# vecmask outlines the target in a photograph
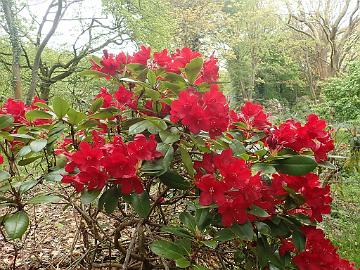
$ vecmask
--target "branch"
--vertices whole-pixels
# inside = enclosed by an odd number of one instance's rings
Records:
[[[62,0],[58,0],[58,6],[53,25],[52,26],[50,30],[38,48],[36,54],[32,71],[32,76],[30,88],[27,96],[26,103],[30,104],[33,97],[35,93],[36,84],[37,84],[38,75],[37,73],[39,68],[41,56],[44,49],[50,39],[54,33],[60,21],[61,14],[62,12],[63,4]]]

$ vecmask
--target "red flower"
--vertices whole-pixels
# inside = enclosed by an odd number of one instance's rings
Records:
[[[263,108],[261,105],[252,103],[253,102],[247,102],[240,108],[241,112],[237,114],[233,111],[230,112],[230,116],[232,120],[232,122],[241,122],[246,124],[248,130],[250,129],[254,129],[263,130],[270,125],[270,123],[267,118],[267,115],[264,113]]]
[[[137,177],[133,177],[131,178],[127,178],[119,179],[115,182],[120,184],[121,193],[125,195],[128,195],[132,193],[133,192],[135,192],[139,194],[143,192],[144,190],[143,186],[139,178]]]
[[[201,130],[209,132],[210,137],[214,137],[222,134],[222,132],[226,130],[228,125],[228,107],[224,95],[216,88],[218,87],[214,85],[209,92],[202,94],[192,89],[188,89],[181,92],[178,99],[171,103],[170,120],[177,123],[180,120],[183,125],[187,126],[192,133],[196,134],[200,132]]]
[[[26,123],[27,121],[25,118],[25,105],[22,101],[18,101],[11,98],[9,98],[5,103],[2,108],[0,112],[0,114],[9,114],[13,116],[15,124],[16,123]]]
[[[217,203],[218,204],[223,204],[225,201],[225,192],[227,189],[226,184],[217,180],[216,179],[213,175],[207,174],[203,176],[197,181],[196,185],[201,191],[200,197],[199,201],[201,205],[209,205],[213,202]]]
[[[0,153],[0,165],[4,163],[4,159],[2,155]]]
[[[208,60],[204,62],[200,77],[196,80],[195,84],[199,84],[203,82],[209,83],[210,84],[215,83],[218,79],[219,77],[218,70],[219,72],[218,61],[214,56],[215,55],[210,55],[212,56]]]
[[[102,87],[99,94],[95,96],[95,99],[101,98],[103,99],[102,108],[107,108],[113,106],[113,98],[111,94],[108,91],[106,87]]]
[[[150,57],[150,50],[152,50],[148,47],[147,49],[145,46],[141,46],[139,51],[133,55],[131,61],[132,63],[136,63],[144,65],[147,65],[147,62]]]
[[[155,135],[150,135],[149,139],[145,139],[147,138],[142,134],[137,134],[134,139],[134,141],[128,143],[128,150],[130,155],[134,155],[138,160],[152,160],[161,156],[162,156],[162,153],[156,150],[157,144],[156,140],[155,139]]]
[[[281,244],[279,248],[279,253],[282,257],[283,256],[288,252],[295,252],[296,250],[294,243],[290,240],[282,240]]]
[[[168,55],[168,51],[169,50],[165,49],[160,52],[155,52],[153,58],[154,62],[160,66],[165,68],[171,65],[172,57]]]
[[[293,259],[293,261],[299,270],[355,270],[354,264],[340,258],[338,254],[336,254],[336,249],[331,243],[325,236],[322,230],[311,227],[303,227],[302,230],[304,232],[306,240],[305,250],[296,255]]]
[[[121,106],[125,105],[130,107],[132,108],[136,107],[136,100],[135,102],[133,93],[128,90],[122,85],[120,85],[120,86],[116,92],[114,94],[115,99],[118,101]]]
[[[100,161],[103,156],[102,152],[99,148],[95,148],[91,146],[88,142],[81,142],[79,146],[79,151],[75,152],[71,157],[72,160],[80,170],[84,171],[89,167],[99,167],[100,165]]]

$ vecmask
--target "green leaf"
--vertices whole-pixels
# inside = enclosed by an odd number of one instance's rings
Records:
[[[269,215],[265,210],[258,206],[257,205],[253,205],[248,212],[249,213],[255,216],[262,217],[269,217]]]
[[[195,217],[193,216],[188,212],[182,212],[179,216],[181,222],[188,228],[193,232],[197,231],[196,230],[196,224]]]
[[[300,252],[304,250],[305,246],[305,240],[306,242],[304,235],[301,231],[295,230],[292,234],[292,238],[293,242],[296,247]]]
[[[51,203],[55,203],[61,200],[61,197],[54,195],[47,194],[43,195],[39,195],[34,197],[29,200],[28,201],[29,204],[40,204]]]
[[[163,174],[159,176],[160,181],[167,186],[171,188],[183,190],[186,190],[190,188],[191,186],[192,185],[188,182],[181,176],[176,172],[174,171],[168,171]]]
[[[17,155],[21,157],[25,156],[30,153],[31,153],[31,149],[30,146],[23,146],[25,147],[21,148]]]
[[[33,139],[35,138],[27,134],[10,134],[10,136],[18,139]]]
[[[33,110],[26,113],[25,116],[27,120],[32,121],[38,119],[52,119],[52,115],[46,112],[39,110]]]
[[[229,146],[233,152],[235,156],[239,157],[241,155],[247,152],[246,151],[246,150],[243,144],[239,141],[234,139],[233,141],[232,139],[229,145]]]
[[[39,182],[36,180],[28,180],[24,182],[23,182],[19,188],[20,195],[21,194],[22,194],[26,192],[36,185]]]
[[[58,96],[57,96],[53,98],[52,102],[52,106],[55,113],[58,118],[61,119],[66,115],[70,107],[67,101],[62,98]]]
[[[203,59],[200,57],[196,58],[195,58],[188,63],[185,67],[185,73],[187,78],[191,84],[193,84],[198,76],[199,73],[203,65]]]
[[[98,206],[98,207],[100,210],[104,208],[106,213],[111,214],[115,209],[118,204],[118,200],[121,194],[119,189],[117,188],[111,188],[113,189],[109,189],[104,192],[99,199]]]
[[[202,241],[203,244],[208,247],[212,249],[216,249],[218,245],[218,241],[214,240],[205,240],[207,241]]]
[[[150,70],[147,72],[147,77],[148,81],[151,86],[155,85],[156,81],[156,75],[154,71]]]
[[[18,163],[19,166],[24,166],[29,164],[33,162],[42,157],[43,156],[34,156],[36,157],[32,157],[25,159],[20,160]]]
[[[161,131],[159,134],[160,137],[163,142],[163,143],[167,144],[171,144],[178,141],[180,138],[180,137],[179,133],[172,132],[167,130],[163,130],[165,131]]]
[[[211,221],[211,217],[209,208],[198,208],[200,209],[196,209],[195,214],[195,219],[197,226],[201,231],[205,230],[205,229],[209,224],[210,226]]]
[[[3,115],[1,116],[0,117],[0,129],[4,129],[8,127],[13,125],[14,120],[13,116],[9,115]]]
[[[263,222],[255,222],[255,225],[257,229],[261,234],[270,236],[271,234],[271,230],[270,226]]]
[[[103,99],[101,96],[100,98],[96,98],[93,102],[90,108],[90,112],[94,113],[100,109],[103,104]]]
[[[78,75],[83,76],[87,76],[95,78],[104,78],[108,76],[108,75],[99,71],[93,70],[87,69],[89,70],[84,70],[78,73]]]
[[[103,109],[89,116],[90,118],[95,119],[106,119],[110,118],[114,116],[115,110],[112,108],[105,108],[107,109]]]
[[[86,115],[84,113],[80,112],[77,111],[72,108],[70,108],[67,113],[68,117],[68,120],[70,124],[74,125],[78,125],[82,120],[86,119]]]
[[[181,259],[177,259],[175,262],[177,267],[181,268],[185,268],[190,266],[191,264],[189,260],[188,262],[188,260],[184,258],[179,258]]]
[[[87,191],[89,190],[84,190],[81,192],[81,196],[80,199],[83,204],[89,204],[95,200],[99,195],[101,191],[99,190],[93,190]]]
[[[150,125],[148,121],[147,120],[143,120],[143,121],[138,122],[134,124],[129,127],[129,134],[132,135],[141,133],[146,130],[149,126]]]
[[[215,238],[217,241],[221,241],[222,242],[232,240],[235,238],[235,235],[233,231],[229,228],[226,228],[221,230],[216,233]]]
[[[276,173],[276,171],[275,167],[270,164],[266,163],[256,163],[251,166],[252,173],[253,172],[255,174],[259,172],[262,172],[264,174],[271,174]]]
[[[180,145],[179,149],[182,159],[184,165],[188,173],[191,177],[193,177],[195,173],[193,166],[192,160],[190,155],[184,146]]]
[[[43,139],[39,139],[41,140],[32,141],[29,146],[30,146],[31,151],[35,153],[39,152],[45,148],[47,144],[47,140]]]
[[[144,193],[138,194],[134,193],[130,195],[130,202],[135,211],[140,217],[145,218],[147,217],[150,212],[151,207],[150,205],[150,201],[148,193],[145,191]]]
[[[10,178],[11,176],[8,172],[4,171],[0,171],[0,181],[2,181]]]
[[[230,228],[232,231],[236,236],[238,238],[242,240],[250,241],[253,240],[254,236],[254,231],[251,223],[249,222],[242,224],[236,224],[234,225]]]
[[[311,158],[306,156],[302,156],[300,155],[298,156],[294,156],[287,158],[278,160],[273,163],[273,164],[277,171],[278,171],[285,174],[297,176],[301,176],[311,172],[317,167],[317,163]]]
[[[26,212],[22,210],[22,211],[17,212],[8,216],[6,216],[4,223],[5,230],[10,239],[14,239],[21,238],[27,229],[29,224],[29,218]]]
[[[161,119],[154,117],[147,117],[146,119],[150,124],[147,129],[148,129],[149,132],[153,134],[156,134],[162,131],[167,129],[167,125],[165,121]]]
[[[155,240],[150,246],[151,251],[157,255],[164,258],[168,259],[177,260],[183,258],[186,254],[186,253],[183,248],[182,248],[178,246],[174,243],[169,241],[163,240]]]

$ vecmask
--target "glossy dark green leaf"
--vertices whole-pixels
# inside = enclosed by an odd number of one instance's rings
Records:
[[[273,164],[277,171],[278,171],[285,174],[297,176],[301,176],[311,172],[317,167],[317,164],[314,159],[311,158],[307,156],[303,156],[299,155],[300,156],[294,156],[287,158],[278,160],[273,163]]]
[[[29,219],[28,214],[24,211],[22,210],[10,215],[6,216],[4,223],[5,230],[10,239],[14,239],[21,238],[27,229],[29,224]]]
[[[135,211],[140,217],[145,218],[147,217],[150,212],[151,207],[150,202],[149,196],[147,192],[145,191],[144,193],[138,194],[134,193],[130,195],[130,198],[131,204]]]
[[[155,240],[150,246],[151,251],[157,255],[164,258],[168,259],[177,260],[183,258],[186,254],[186,253],[183,248],[182,248],[178,246],[172,242],[164,240]]]
[[[39,195],[34,197],[29,200],[28,201],[29,204],[37,204],[54,203],[59,202],[61,199],[61,197],[54,195],[49,194],[45,194],[43,195]]]
[[[301,231],[295,230],[292,234],[292,239],[295,246],[299,251],[303,251],[305,247],[305,240],[306,242],[304,235]]]
[[[192,236],[186,229],[176,226],[163,226],[161,229],[162,232],[166,232],[180,237],[191,238],[192,238]]]
[[[269,215],[265,210],[258,206],[257,205],[253,205],[248,212],[249,213],[255,216],[262,217],[269,217]]]
[[[24,166],[29,164],[37,160],[43,156],[34,156],[36,157],[32,157],[25,159],[20,160],[18,163],[19,166]]]
[[[160,181],[167,186],[171,188],[183,190],[187,190],[188,189],[191,187],[191,184],[187,181],[180,175],[177,172],[173,171],[168,171],[159,176]]]
[[[121,194],[119,189],[117,188],[112,188],[107,190],[100,196],[98,204],[98,207],[101,211],[104,207],[106,213],[111,214],[116,208],[117,207],[119,198]]]
[[[81,196],[80,199],[83,204],[89,204],[95,200],[100,194],[101,191],[99,190],[84,190],[81,192]]]

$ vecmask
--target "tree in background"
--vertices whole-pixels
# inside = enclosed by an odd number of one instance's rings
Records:
[[[60,0],[49,1],[45,14],[40,18],[34,14],[32,10],[28,9],[26,15],[32,18],[31,23],[25,24],[28,19],[19,17],[20,24],[11,24],[15,31],[20,33],[19,45],[21,46],[21,52],[23,63],[18,66],[31,71],[29,88],[26,95],[26,102],[30,103],[35,94],[46,100],[49,99],[50,91],[50,87],[56,83],[65,79],[78,71],[83,70],[79,66],[82,60],[96,52],[100,51],[111,44],[122,45],[129,39],[125,28],[118,21],[112,20],[105,16],[97,17],[87,17],[80,13],[75,14],[74,11],[81,10],[82,2],[77,0],[66,1]],[[77,35],[71,39],[68,37],[64,45],[65,49],[53,51],[49,48],[49,42],[53,37],[62,21],[68,21],[77,22],[81,28]],[[29,6],[27,2],[23,3],[13,2],[14,8],[18,12]],[[16,51],[14,45],[12,45],[12,54]],[[6,13],[5,6],[3,5],[2,11]],[[3,64],[9,63],[9,61],[2,60]],[[7,57],[10,52],[2,54]],[[15,98],[21,98],[20,94]],[[4,0],[3,3],[9,3]]]
[[[317,71],[321,80],[328,78],[337,74],[342,68],[346,61],[354,59],[359,53],[352,47],[360,40],[359,22],[360,24],[360,0],[346,0],[342,1],[320,0],[312,1],[286,1],[289,16],[287,25],[295,31],[300,33],[310,39],[314,41],[316,52],[316,63]]]

